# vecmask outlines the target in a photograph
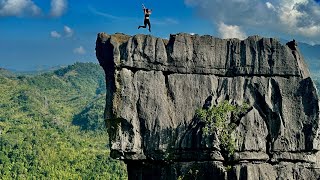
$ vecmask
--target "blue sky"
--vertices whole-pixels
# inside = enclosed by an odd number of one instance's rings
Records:
[[[75,62],[97,62],[94,51],[96,36],[98,32],[105,32],[109,34],[120,32],[131,35],[142,33],[164,38],[168,38],[170,34],[181,32],[212,35],[223,38],[238,38],[243,39],[250,35],[258,34],[262,36],[295,39],[312,44],[320,44],[320,7],[316,0],[230,0],[227,1],[215,0],[124,0],[120,1],[110,0],[6,0],[0,0],[0,67],[10,69],[21,70],[21,71],[53,66],[71,64]],[[141,9],[141,3],[154,10],[151,16],[152,34],[145,29],[137,29],[143,22],[143,13]]]

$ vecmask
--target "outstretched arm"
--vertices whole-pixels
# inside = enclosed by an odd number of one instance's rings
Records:
[[[143,10],[146,9],[143,3],[142,6]]]

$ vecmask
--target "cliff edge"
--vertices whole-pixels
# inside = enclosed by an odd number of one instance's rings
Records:
[[[147,35],[138,35],[130,36],[123,34],[109,35],[105,33],[99,33],[96,42],[96,55],[106,74],[107,94],[105,116],[110,140],[111,154],[113,158],[120,159],[127,163],[129,179],[213,179],[295,179],[316,179],[320,178],[319,129],[319,102],[316,89],[304,60],[298,49],[293,49],[286,45],[282,45],[277,39],[252,36],[242,41],[237,39],[221,39],[210,36],[191,35],[182,33],[173,35],[167,40]],[[214,135],[206,137],[202,133],[203,122],[195,120],[195,111],[205,105],[214,106],[224,101],[237,105],[247,104],[250,108],[239,120],[235,129],[235,152],[231,161],[226,159],[221,150],[220,145],[221,141]]]

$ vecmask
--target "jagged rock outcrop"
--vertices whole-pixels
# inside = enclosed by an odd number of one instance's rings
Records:
[[[96,56],[106,73],[107,93],[105,114],[109,135],[112,157],[126,162],[128,166],[129,179],[196,179],[254,179],[316,179],[320,178],[319,129],[319,102],[316,89],[300,52],[280,43],[277,39],[252,36],[242,41],[237,39],[220,39],[215,37],[184,34],[171,35],[169,41],[148,35],[141,35],[129,36],[122,34],[108,35],[104,33],[99,33],[96,43]],[[206,104],[215,105],[225,100],[240,105],[246,103],[251,107],[240,120],[235,130],[236,138],[236,150],[233,160],[227,162],[221,152],[219,139],[215,136],[203,137],[201,122],[195,120],[195,111]]]

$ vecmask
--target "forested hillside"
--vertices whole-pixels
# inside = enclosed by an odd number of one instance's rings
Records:
[[[51,72],[44,73],[39,75],[28,75],[18,76],[2,69],[0,73],[0,173],[0,179],[127,179],[126,174],[125,165],[113,160],[109,158],[109,151],[107,146],[108,138],[104,125],[103,118],[103,111],[105,103],[105,90],[104,73],[100,66],[92,63],[76,63],[76,64]]]

